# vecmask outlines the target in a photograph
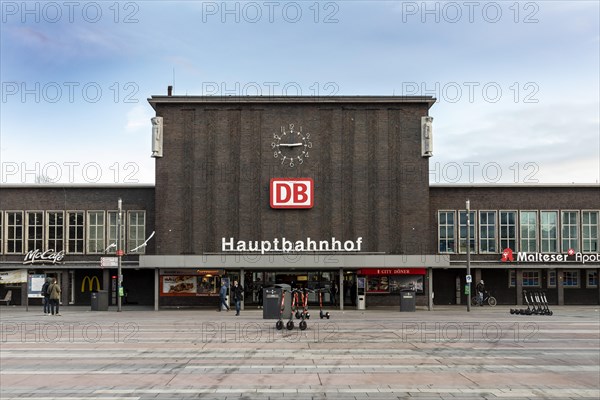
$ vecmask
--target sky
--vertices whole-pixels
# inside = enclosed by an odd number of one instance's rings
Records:
[[[146,99],[154,95],[166,95],[167,85],[174,85],[174,95],[308,95],[433,95],[437,100],[429,112],[433,119],[434,155],[430,160],[430,184],[511,184],[598,183],[600,179],[600,2],[596,1],[314,1],[112,1],[1,1],[0,60],[1,100],[0,105],[0,183],[88,183],[119,184],[154,183],[154,159],[150,157],[152,108]]]

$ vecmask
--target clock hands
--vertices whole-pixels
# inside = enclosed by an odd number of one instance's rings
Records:
[[[290,147],[294,147],[301,146],[304,144],[302,143],[280,143],[279,146]]]

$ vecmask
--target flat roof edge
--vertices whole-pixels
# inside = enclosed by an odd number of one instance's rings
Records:
[[[153,106],[160,103],[174,104],[205,103],[218,103],[227,104],[236,103],[259,104],[290,104],[295,103],[316,104],[320,103],[325,104],[376,103],[380,104],[389,103],[396,103],[400,104],[413,103],[426,103],[430,108],[437,100],[431,96],[225,96],[221,95],[211,96],[176,96],[154,95],[147,99],[149,103]]]
[[[536,183],[518,184],[520,183],[504,184],[483,183],[479,184],[431,184],[428,186],[432,189],[439,188],[448,188],[452,189],[461,188],[541,188],[571,188],[575,187],[582,188],[587,187],[600,189],[600,184],[596,183]]]
[[[151,188],[155,188],[155,184],[80,184],[76,183],[70,184],[57,183],[51,184],[35,184],[0,184],[0,189],[50,189],[73,188],[80,188],[89,189],[102,188],[106,189],[110,188],[117,189],[128,189],[132,188],[137,189]]]

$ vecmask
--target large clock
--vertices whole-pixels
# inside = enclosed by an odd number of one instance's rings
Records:
[[[274,158],[281,160],[281,165],[287,165],[290,167],[294,167],[297,165],[302,165],[309,157],[309,151],[312,147],[312,143],[310,140],[310,133],[304,133],[301,126],[295,130],[294,124],[290,124],[287,126],[282,126],[279,134],[273,134],[273,142],[270,144],[274,152]]]

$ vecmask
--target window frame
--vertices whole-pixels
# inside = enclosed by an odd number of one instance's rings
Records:
[[[539,210],[519,210],[519,234],[520,238],[519,243],[520,252],[539,252]],[[535,226],[533,230],[535,233],[535,237],[534,241],[535,245],[535,249],[530,249],[528,244],[526,250],[523,245],[523,240],[531,241],[530,237],[524,239],[522,232],[523,222],[522,213],[535,213]],[[527,226],[529,227],[529,223]]]
[[[499,210],[498,215],[498,232],[499,250],[502,251],[507,248],[510,248],[513,252],[517,252],[520,248],[519,237],[519,210]],[[502,224],[502,213],[514,213],[514,239],[508,237],[505,239],[502,238],[502,227],[507,227],[507,233],[509,229],[512,225],[508,223],[506,224]],[[509,246],[512,239],[515,242],[514,248]],[[503,241],[509,245],[507,246],[503,246]]]
[[[126,230],[127,235],[125,238],[125,243],[127,250],[127,254],[145,254],[146,250],[146,246],[144,246],[135,252],[131,252],[131,248],[136,248],[145,242],[146,238],[146,210],[128,210],[126,216],[127,229]],[[138,237],[135,241],[135,245],[131,246],[131,234],[133,229],[136,229],[136,233],[139,237],[139,231],[137,231],[139,226],[143,226],[143,231],[141,239]],[[131,224],[131,216],[134,214],[139,214],[140,212],[143,216],[144,220],[143,225],[135,224]]]
[[[586,272],[586,288],[598,288],[598,270],[594,269],[587,269]],[[595,274],[595,284],[590,284],[590,275],[593,275],[591,274]]]
[[[600,210],[581,210],[581,253],[597,253],[600,249],[599,247],[600,243]],[[584,213],[596,214],[596,224],[584,224]],[[589,226],[591,232],[591,227],[596,226],[596,239],[592,238],[586,239],[585,236],[586,231],[585,230],[586,226]],[[596,249],[591,251],[591,249],[586,251],[585,244],[586,241],[588,241],[592,244],[595,239]]]
[[[65,212],[62,210],[47,210],[45,213],[46,220],[45,221],[45,227],[46,239],[45,241],[46,249],[51,249],[58,253],[60,251],[65,251],[65,242],[66,238],[65,223]],[[50,214],[62,214],[62,223],[60,226],[62,230],[62,239],[50,239],[52,227],[57,227],[60,225],[50,225]],[[55,245],[59,240],[63,243],[60,250],[57,249]],[[52,246],[51,241],[53,241]]]
[[[45,215],[44,211],[38,210],[26,210],[25,213],[24,231],[25,233],[25,248],[24,253],[36,250],[45,251],[44,247],[45,245]],[[41,214],[41,224],[30,226],[30,216],[33,214]],[[30,239],[30,228],[33,227],[35,231],[39,230],[41,234],[41,238]],[[30,246],[30,240],[34,240],[34,245],[32,249]],[[40,246],[39,250],[35,244],[39,242]]]
[[[479,254],[496,254],[501,252],[498,245],[498,224],[497,226],[498,218],[498,214],[496,210],[479,210],[478,215],[479,226],[478,224],[479,232]],[[493,223],[492,227],[493,238],[491,239],[487,238],[483,239],[482,236],[482,226],[489,227],[491,224],[482,225],[482,220],[481,216],[483,212],[487,214],[493,213]],[[484,242],[489,243],[493,240],[494,251],[484,250],[482,245]],[[489,233],[489,228],[488,228],[487,233]]]
[[[549,254],[558,254],[560,251],[560,242],[561,244],[560,235],[560,210],[540,210],[539,215],[539,252]],[[545,241],[549,242],[554,239],[556,250],[554,251],[544,251],[544,242],[545,242],[543,235],[544,229],[543,218],[543,214],[549,214],[554,212],[556,217],[556,222],[555,226],[556,230],[556,234],[554,238],[550,238]]]
[[[24,250],[25,248],[25,229],[24,210],[6,210],[5,213],[5,250],[4,254],[8,255],[13,254],[25,254]],[[20,214],[21,218],[21,222],[20,226],[21,230],[21,239],[9,239],[9,227],[13,226],[18,229],[19,225],[9,225],[9,214]],[[19,240],[21,244],[21,251],[9,251],[9,244],[11,241],[17,243]]]
[[[437,250],[439,254],[456,254],[457,247],[456,232],[456,210],[438,210],[438,215],[437,213],[438,218],[437,222],[438,228],[437,232],[438,236],[438,248]],[[447,215],[451,214],[453,218],[452,229],[451,227],[453,245],[451,251],[442,252],[441,249],[442,240],[449,242],[449,238],[442,239],[441,236],[442,227],[445,227],[446,232],[448,232],[448,227],[451,226],[447,223],[441,225],[441,213],[444,213],[447,217]],[[448,249],[448,246],[445,247]]]
[[[65,248],[65,252],[68,254],[85,254],[86,244],[85,236],[86,226],[86,218],[85,220],[86,212],[83,210],[67,210],[66,213],[67,218],[66,219],[66,224],[67,240]],[[77,227],[81,226],[82,232],[82,239],[78,238],[72,239],[71,236],[71,228],[70,215],[74,213],[82,214],[83,221],[81,225],[74,225]],[[82,248],[81,252],[73,251],[71,249],[71,240],[82,241]]]
[[[557,270],[555,269],[548,269],[547,272],[547,288],[556,288],[557,286],[557,281],[558,277]],[[554,283],[552,283],[552,280],[554,280]],[[553,279],[552,277],[553,274]]]
[[[560,234],[561,238],[560,243],[562,252],[566,253],[571,247],[575,252],[579,252],[581,247],[580,242],[580,236],[579,232],[580,228],[580,219],[581,213],[577,210],[561,210],[561,214],[560,223],[561,230]],[[565,234],[564,230],[565,226],[563,219],[564,219],[563,213],[575,213],[575,222],[576,220],[575,231],[577,235],[575,239],[576,243],[575,247],[567,246],[563,245],[565,240],[569,240],[569,241],[574,240],[570,237],[565,239]],[[567,226],[572,226],[572,224],[568,224]]]
[[[478,227],[478,219],[477,221],[478,210],[470,210],[468,214],[472,214],[471,222],[469,228],[473,230],[473,235],[470,254],[478,254],[478,239],[477,235]],[[463,240],[461,236],[461,227],[463,226],[461,223],[461,212],[466,216],[467,212],[465,208],[462,210],[458,210],[457,216],[458,226],[458,250],[457,254],[466,254],[466,243],[468,239],[464,238],[464,251],[461,251],[461,247]],[[470,232],[467,232],[467,235],[470,235]],[[464,225],[466,227],[466,221]]]
[[[525,269],[522,271],[523,275],[523,280],[522,287],[525,288],[541,288],[542,284],[542,274],[541,274],[539,269]],[[526,279],[531,279],[531,278],[526,278],[525,274],[531,274],[529,273],[537,275],[532,279],[537,280],[537,284],[526,284]]]
[[[567,269],[563,270],[563,277],[562,275],[563,281],[563,288],[570,289],[577,289],[581,287],[581,281],[580,276],[579,269]],[[574,274],[575,277],[577,281],[577,285],[567,285],[567,277],[566,275],[571,273]]]
[[[86,219],[85,224],[86,228],[86,232],[85,248],[86,254],[104,254],[106,247],[106,212],[103,210],[86,210]],[[92,225],[91,220],[91,215],[97,215],[101,213],[101,220],[102,224],[96,224]],[[91,235],[93,226],[97,236],[99,231],[100,227],[102,231],[99,238],[91,239],[92,235]],[[95,251],[92,251],[91,245],[92,241],[97,242],[101,241],[100,249],[96,242]]]

